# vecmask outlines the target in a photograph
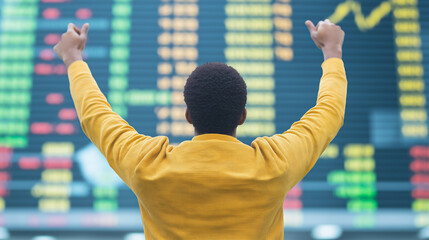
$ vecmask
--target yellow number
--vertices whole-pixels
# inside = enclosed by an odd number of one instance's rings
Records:
[[[418,124],[413,125],[409,124],[411,125],[403,125],[401,131],[402,129],[402,134],[407,137],[414,137],[423,138],[427,137],[428,132],[427,125],[422,125],[424,124],[416,125]]]
[[[411,79],[409,80],[400,80],[399,85],[400,90],[403,91],[414,91],[421,92],[426,88],[422,79]]]
[[[401,119],[404,121],[426,121],[427,119],[427,114],[426,110],[402,110],[401,113]]]
[[[345,146],[344,151],[344,156],[349,157],[372,157],[374,154],[374,146],[367,144],[368,145],[362,144],[349,144]]]
[[[408,106],[406,107],[413,106],[417,106],[421,107],[425,106],[426,100],[425,96],[421,94],[404,94],[400,96],[400,102],[401,106]]]

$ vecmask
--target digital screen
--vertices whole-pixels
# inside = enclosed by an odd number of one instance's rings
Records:
[[[183,87],[189,74],[199,65],[209,62],[224,62],[236,68],[242,75],[248,86],[247,123],[238,129],[238,139],[249,145],[257,136],[268,136],[285,131],[309,109],[315,105],[323,57],[312,41],[304,22],[309,19],[316,23],[327,18],[340,25],[346,33],[343,55],[349,83],[345,124],[335,139],[327,148],[312,171],[288,193],[284,203],[285,229],[309,229],[319,224],[333,224],[352,230],[384,229],[411,230],[429,225],[429,146],[427,102],[429,79],[429,1],[421,0],[165,0],[158,1],[116,0],[0,0],[0,225],[10,229],[86,229],[141,230],[142,224],[136,197],[110,168],[104,158],[82,132],[70,94],[66,68],[52,51],[70,21],[78,25],[90,22],[90,31],[85,56],[94,76],[113,109],[131,124],[140,133],[151,136],[166,135],[174,145],[193,138],[193,127],[184,119]]]

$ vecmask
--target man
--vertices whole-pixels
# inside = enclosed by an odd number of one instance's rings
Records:
[[[83,131],[105,156],[110,165],[137,196],[147,239],[283,239],[284,232],[282,203],[288,191],[306,175],[342,126],[344,117],[347,83],[344,67],[341,59],[344,34],[341,28],[325,20],[315,26],[308,20],[306,24],[316,45],[322,49],[325,58],[316,106],[310,110],[286,132],[270,137],[256,138],[249,147],[234,138],[237,126],[243,124],[246,118],[246,86],[240,75],[232,68],[220,63],[211,63],[200,66],[190,75],[185,87],[184,95],[187,106],[186,119],[195,127],[195,137],[190,141],[186,141],[175,147],[170,145],[167,137],[151,137],[139,134],[119,116],[113,112],[105,97],[100,91],[86,63],[82,61],[82,52],[85,46],[89,25],[85,24],[80,30],[71,23],[55,50],[68,68],[71,92]]]

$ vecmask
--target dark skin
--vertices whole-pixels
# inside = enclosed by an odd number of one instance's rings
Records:
[[[247,116],[247,109],[245,108],[240,118],[238,125],[240,125],[244,124],[245,121]],[[185,117],[188,122],[189,123],[193,125],[193,123],[189,113],[189,111],[190,110],[186,109]],[[194,133],[195,137],[196,136],[204,134],[205,133],[199,133],[195,128]],[[235,137],[236,137],[236,129],[233,129],[235,130],[231,133],[226,135],[229,135]]]

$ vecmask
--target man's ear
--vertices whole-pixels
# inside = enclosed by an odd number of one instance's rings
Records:
[[[247,117],[247,109],[245,108],[242,114],[238,125],[240,125],[244,124],[245,121]]]
[[[191,120],[188,108],[186,108],[185,116],[187,121],[189,124],[193,124],[192,120]]]

